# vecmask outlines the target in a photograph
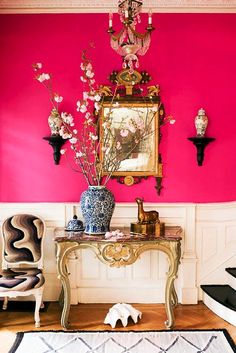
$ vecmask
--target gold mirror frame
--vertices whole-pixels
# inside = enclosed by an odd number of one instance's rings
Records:
[[[136,71],[132,76],[132,82],[127,70],[123,70],[117,74],[117,80],[121,85],[125,86],[125,95],[118,94],[118,97],[114,99],[110,95],[104,97],[102,108],[100,112],[100,161],[105,166],[104,162],[106,157],[104,151],[103,141],[107,139],[105,135],[105,130],[103,124],[108,114],[111,122],[114,126],[111,126],[115,134],[120,133],[119,127],[122,125],[121,122],[129,119],[141,118],[150,125],[151,132],[138,145],[121,163],[118,170],[112,172],[112,178],[116,178],[119,183],[129,186],[139,183],[143,178],[146,179],[151,176],[156,178],[156,188],[159,195],[162,187],[162,169],[161,156],[159,152],[160,134],[160,123],[164,117],[164,107],[160,101],[159,92],[159,86],[151,86],[147,88],[148,94],[144,96],[133,94],[135,84],[141,83],[141,74]],[[104,168],[103,175],[109,174],[109,171]],[[135,77],[138,77],[135,83]]]

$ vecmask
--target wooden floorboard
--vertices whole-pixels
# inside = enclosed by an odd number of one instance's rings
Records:
[[[41,312],[41,326],[39,330],[34,327],[33,316],[33,312],[0,312],[0,353],[7,353],[15,338],[15,333],[19,331],[42,330],[61,330],[60,321],[61,310],[58,303],[50,303],[46,312]],[[202,302],[197,305],[178,305],[175,309],[175,329],[227,329],[236,344],[236,328],[218,317],[206,307]],[[71,306],[70,319],[70,330],[112,330],[111,326],[103,324],[105,316],[112,304],[80,304],[75,306]],[[164,304],[134,304],[132,305],[143,313],[142,319],[135,325],[130,319],[127,327],[123,328],[119,323],[117,329],[126,331],[131,330],[161,330],[165,329],[164,321],[166,320],[166,314]]]

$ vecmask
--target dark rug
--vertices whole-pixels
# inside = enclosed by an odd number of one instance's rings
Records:
[[[9,312],[34,312],[35,308],[35,302],[33,301],[9,301],[8,304],[7,311]],[[50,302],[44,302],[44,308],[40,309],[40,312],[46,312],[49,306]],[[0,312],[6,311],[2,309],[3,303],[3,301],[0,301]]]

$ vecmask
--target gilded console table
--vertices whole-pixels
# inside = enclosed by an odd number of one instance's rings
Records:
[[[158,250],[167,254],[169,262],[169,271],[168,269],[165,291],[165,305],[167,317],[165,324],[169,330],[174,326],[174,316],[173,307],[176,306],[178,301],[174,286],[174,281],[177,276],[181,253],[181,227],[166,227],[164,237],[155,237],[127,234],[119,240],[107,240],[102,236],[90,236],[83,233],[65,231],[64,228],[55,228],[55,236],[57,264],[58,277],[62,283],[63,307],[61,317],[61,325],[65,328],[69,328],[68,320],[70,308],[70,285],[66,263],[68,254],[73,251],[81,249],[91,249],[96,255],[99,260],[108,265],[114,267],[124,266],[133,264],[143,252],[150,250]]]

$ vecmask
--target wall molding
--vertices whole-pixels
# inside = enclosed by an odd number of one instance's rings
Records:
[[[184,203],[145,203],[145,209],[149,210],[158,209],[162,221],[169,225],[179,225],[183,229],[181,261],[175,286],[178,294],[179,302],[183,304],[196,304],[202,294],[200,284],[227,284],[225,267],[235,267],[236,259],[235,249],[236,245],[236,201],[206,204]],[[164,303],[164,290],[166,274],[168,267],[168,263],[166,255],[159,251],[145,252],[135,264],[117,269],[106,266],[97,259],[94,253],[88,250],[81,250],[70,254],[68,261],[68,266],[70,274],[71,293],[72,305],[80,302],[91,303],[95,302],[112,303],[120,301],[128,302],[159,303]],[[80,203],[0,203],[0,226],[5,218],[17,213],[33,213],[43,218],[47,228],[44,251],[44,271],[46,278],[46,283],[44,295],[44,301],[58,301],[61,285],[57,277],[54,237],[54,227],[64,227],[75,213],[82,219]],[[116,229],[123,226],[128,226],[137,219],[137,203],[117,203],[112,219],[112,227]],[[0,242],[0,264],[1,262],[1,240]]]
[[[4,14],[23,13],[99,13],[107,13],[110,11],[117,12],[117,0],[91,0],[87,1],[81,0],[13,0],[0,0],[0,13]],[[236,13],[236,0],[169,0],[143,0],[143,12],[147,12],[150,7],[156,13],[201,13]]]

